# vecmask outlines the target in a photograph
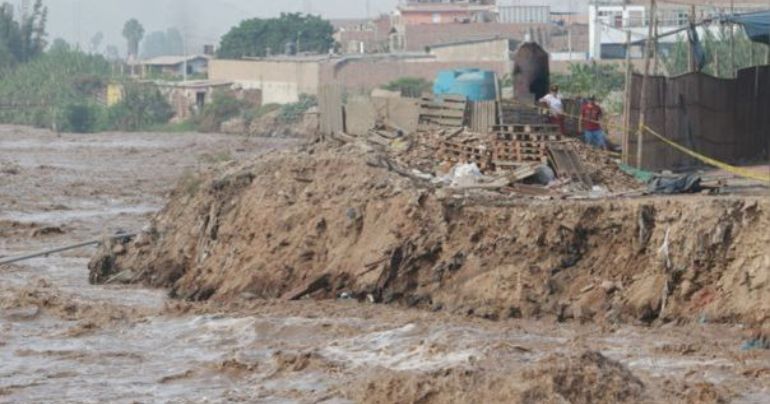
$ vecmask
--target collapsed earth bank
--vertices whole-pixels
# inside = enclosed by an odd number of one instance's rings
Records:
[[[334,148],[321,144],[286,152],[273,152],[246,163],[231,163],[182,180],[173,193],[167,206],[135,240],[125,245],[108,245],[91,261],[91,282],[133,282],[171,289],[171,296],[192,300],[351,298],[379,303],[394,303],[498,319],[513,317],[549,317],[604,322],[699,320],[766,324],[770,314],[770,198],[752,198],[695,196],[577,201],[524,199],[479,190],[457,191],[436,186],[394,163],[383,153],[352,144]]]

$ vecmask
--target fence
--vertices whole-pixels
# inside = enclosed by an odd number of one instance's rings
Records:
[[[745,161],[768,160],[768,152],[770,132],[770,65],[740,70],[736,79],[720,79],[701,73],[691,73],[672,78],[660,77],[648,77],[647,95],[646,125],[663,136],[689,149],[717,160],[729,163],[740,163]],[[697,161],[672,148],[660,140],[646,134],[643,139],[643,168],[651,170],[688,168],[699,164]],[[634,75],[631,87],[630,121],[631,135],[628,140],[629,148],[626,159],[627,164],[636,165],[637,138],[635,131],[639,124],[642,76]]]

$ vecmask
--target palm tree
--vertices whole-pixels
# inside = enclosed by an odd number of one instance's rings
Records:
[[[122,34],[128,43],[128,55],[129,59],[138,57],[139,45],[143,38],[145,31],[142,25],[134,17],[125,23]]]

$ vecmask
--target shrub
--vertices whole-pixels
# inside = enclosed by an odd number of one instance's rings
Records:
[[[389,91],[399,91],[402,96],[416,98],[421,97],[423,93],[431,91],[433,86],[431,82],[421,78],[411,77],[404,77],[393,81],[381,87]]]
[[[157,88],[148,85],[136,84],[129,84],[124,87],[124,95],[121,101],[117,104],[111,107],[109,111],[109,120],[112,128],[117,130],[132,131],[147,129],[153,126],[166,123],[170,120],[173,115],[173,109]]]
[[[299,101],[295,103],[286,104],[282,106],[278,117],[278,121],[285,124],[289,124],[298,122],[308,110],[318,105],[318,101],[316,97],[311,95],[301,94],[299,97]]]
[[[90,133],[97,132],[104,129],[105,125],[105,109],[100,105],[93,103],[84,102],[82,103],[73,103],[66,106],[63,111],[62,115],[58,117],[59,129],[66,132],[83,133]]]
[[[230,119],[238,116],[242,114],[248,103],[238,99],[230,93],[226,91],[219,90],[214,93],[211,102],[205,106],[197,119],[198,129],[203,132],[215,132],[219,131],[222,123]]]

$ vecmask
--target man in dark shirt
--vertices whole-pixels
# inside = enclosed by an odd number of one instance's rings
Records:
[[[584,104],[581,109],[581,126],[584,133],[584,141],[588,144],[601,149],[607,149],[607,144],[605,134],[602,129],[600,121],[603,117],[603,112],[601,108],[596,102],[595,96],[591,96],[586,104]]]

